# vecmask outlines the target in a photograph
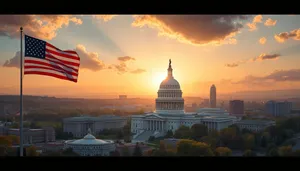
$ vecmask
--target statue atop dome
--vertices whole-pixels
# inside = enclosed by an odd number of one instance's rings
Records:
[[[92,129],[88,128],[88,134],[91,134],[91,130]]]
[[[173,77],[172,72],[173,70],[171,64],[172,63],[171,59],[169,59],[169,63],[168,72],[168,78],[172,78]]]

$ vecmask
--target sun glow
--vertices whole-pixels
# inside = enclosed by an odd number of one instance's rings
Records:
[[[162,81],[166,78],[166,72],[154,72],[152,75],[152,84],[156,87],[158,87]]]

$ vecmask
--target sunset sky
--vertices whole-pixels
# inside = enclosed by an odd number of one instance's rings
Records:
[[[185,96],[200,96],[207,97],[211,83],[217,86],[217,92],[221,94],[239,91],[295,89],[300,87],[300,16],[294,15],[251,15],[247,16],[217,15],[95,15],[56,16],[50,15],[44,16],[24,15],[0,15],[0,22],[0,94],[19,94],[19,61],[20,41],[19,27],[23,26],[25,34],[44,40],[63,50],[76,50],[81,59],[78,83],[37,75],[24,75],[24,94],[37,95],[46,95],[62,97],[96,97],[100,98],[115,97],[120,94],[126,94],[133,97],[151,96],[155,97],[160,83],[167,75],[168,60],[172,59],[173,72],[174,76],[180,83]]]

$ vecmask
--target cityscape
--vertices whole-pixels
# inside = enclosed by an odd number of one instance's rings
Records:
[[[214,15],[173,15],[105,15],[61,16],[1,15],[0,20],[6,27],[0,30],[0,53],[5,57],[0,57],[0,76],[4,82],[0,86],[0,156],[19,156],[21,150],[23,156],[119,156],[123,157],[132,156],[215,156],[249,157],[262,156],[270,157],[281,156],[300,156],[300,96],[297,63],[299,39],[300,17],[296,15]],[[49,42],[54,50],[46,51],[44,58],[51,53],[58,55],[55,50],[62,51],[52,45],[67,49],[76,49],[65,53],[75,53],[81,58],[76,75],[69,77],[70,73],[63,73],[67,78],[50,75],[31,75],[27,56],[37,52],[28,51],[28,47],[41,40]],[[19,32],[16,26],[20,20],[26,18],[32,25],[24,24],[25,50],[24,74],[21,80],[24,88],[24,94],[19,94],[19,75],[22,53],[16,44],[21,40],[15,37]],[[81,29],[96,32],[100,36],[97,40]],[[190,28],[177,25],[185,22],[190,23]],[[130,36],[133,43],[129,45],[124,40]],[[205,25],[204,29],[190,22]],[[121,34],[119,28],[124,28],[125,35]],[[250,54],[239,57],[243,51]],[[158,57],[153,60],[151,52]],[[199,33],[190,33],[191,30]]]

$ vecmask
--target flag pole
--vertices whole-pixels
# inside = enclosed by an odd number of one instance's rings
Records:
[[[20,156],[23,156],[23,137],[24,139],[23,134],[23,43],[22,45],[23,39],[23,29],[24,28],[20,27],[20,40],[21,38],[20,47],[20,123],[19,127],[20,135]]]

